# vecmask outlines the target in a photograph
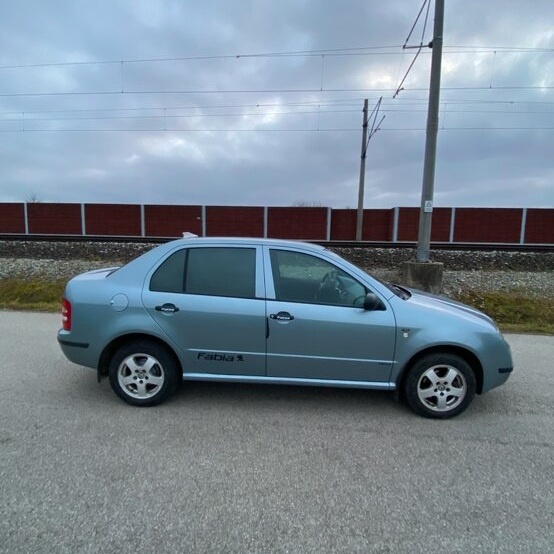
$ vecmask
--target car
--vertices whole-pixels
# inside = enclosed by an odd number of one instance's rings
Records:
[[[186,381],[214,381],[347,387],[395,391],[418,415],[443,419],[463,413],[476,394],[482,394],[504,383],[514,368],[510,348],[492,319],[475,309],[445,298],[380,281],[323,246],[295,241],[240,238],[189,238],[177,239],[154,248],[124,266],[86,272],[71,279],[66,285],[62,302],[62,326],[57,337],[63,353],[71,362],[97,370],[98,381],[107,376],[116,395],[134,406],[152,406],[164,401]]]

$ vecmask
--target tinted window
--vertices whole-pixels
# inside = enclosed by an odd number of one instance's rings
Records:
[[[324,260],[310,255],[288,251],[271,250],[270,254],[276,295],[276,300],[285,301],[336,305],[352,307],[362,307],[364,298],[367,292],[366,288],[355,279],[336,266]]]
[[[150,283],[150,291],[165,292],[182,293],[184,289],[184,271],[186,255],[186,250],[179,250],[166,259],[155,272],[152,277]]]
[[[249,248],[221,248],[191,248],[188,255],[185,288],[186,293],[194,294],[251,298],[255,297],[256,250]]]

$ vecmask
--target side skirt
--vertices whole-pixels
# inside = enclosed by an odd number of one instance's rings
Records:
[[[183,373],[183,380],[190,381],[231,382],[262,384],[276,384],[285,385],[308,386],[340,387],[349,388],[370,389],[391,391],[396,389],[396,384],[392,382],[381,382],[359,381],[294,378],[289,378],[258,376],[228,375],[197,373]]]

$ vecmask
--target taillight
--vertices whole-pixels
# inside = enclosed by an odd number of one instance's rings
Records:
[[[71,330],[71,303],[67,299],[63,298],[62,301],[62,308],[61,312],[62,318],[62,325],[64,330],[69,331]]]

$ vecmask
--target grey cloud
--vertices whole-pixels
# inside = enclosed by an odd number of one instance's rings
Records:
[[[172,90],[314,89],[309,93],[118,94],[102,96],[0,97],[0,131],[26,128],[28,132],[0,133],[0,201],[22,200],[33,190],[42,200],[227,204],[290,204],[301,199],[342,207],[356,204],[361,134],[361,108],[364,95],[374,102],[381,92],[319,92],[323,62],[323,88],[394,88],[411,61],[411,53],[391,56],[244,58],[156,63],[126,63],[123,67],[123,86],[127,91]],[[0,65],[69,61],[110,60],[283,51],[402,43],[420,5],[404,0],[382,2],[250,1],[165,2],[120,0],[93,2],[29,2],[5,3],[0,9],[5,31],[0,39]],[[550,149],[553,130],[487,131],[491,127],[554,127],[554,99],[550,90],[446,90],[442,92],[441,126],[480,128],[474,131],[440,131],[436,190],[438,205],[554,205]],[[383,130],[371,140],[367,163],[366,206],[419,205],[425,132],[393,129],[425,129],[426,117],[425,90],[428,86],[430,54],[426,51],[419,59],[397,100],[385,92]],[[484,45],[554,46],[549,24],[554,14],[552,2],[515,0],[469,3],[458,0],[446,2],[445,44]],[[445,54],[444,87],[490,86],[526,86],[552,83],[552,53],[506,53],[488,54]],[[122,85],[120,64],[1,70],[0,93],[55,91],[118,91]],[[316,107],[286,105],[304,101],[321,101],[320,113],[260,117],[246,114],[286,111],[318,111]],[[553,104],[458,104],[458,100],[546,101]],[[356,129],[351,132],[281,132],[287,129],[317,129]],[[549,112],[536,114],[499,113],[511,110]],[[103,132],[75,132],[70,129],[107,129]],[[32,114],[59,110],[85,110],[78,112]],[[327,100],[353,101],[327,106]],[[341,109],[355,110],[347,113],[323,113]],[[247,104],[244,108],[212,108]],[[233,132],[253,127],[258,132]],[[203,116],[195,118],[174,117],[193,114]],[[196,109],[173,110],[185,105]],[[263,104],[281,104],[271,109]],[[39,117],[53,121],[31,121]]]

